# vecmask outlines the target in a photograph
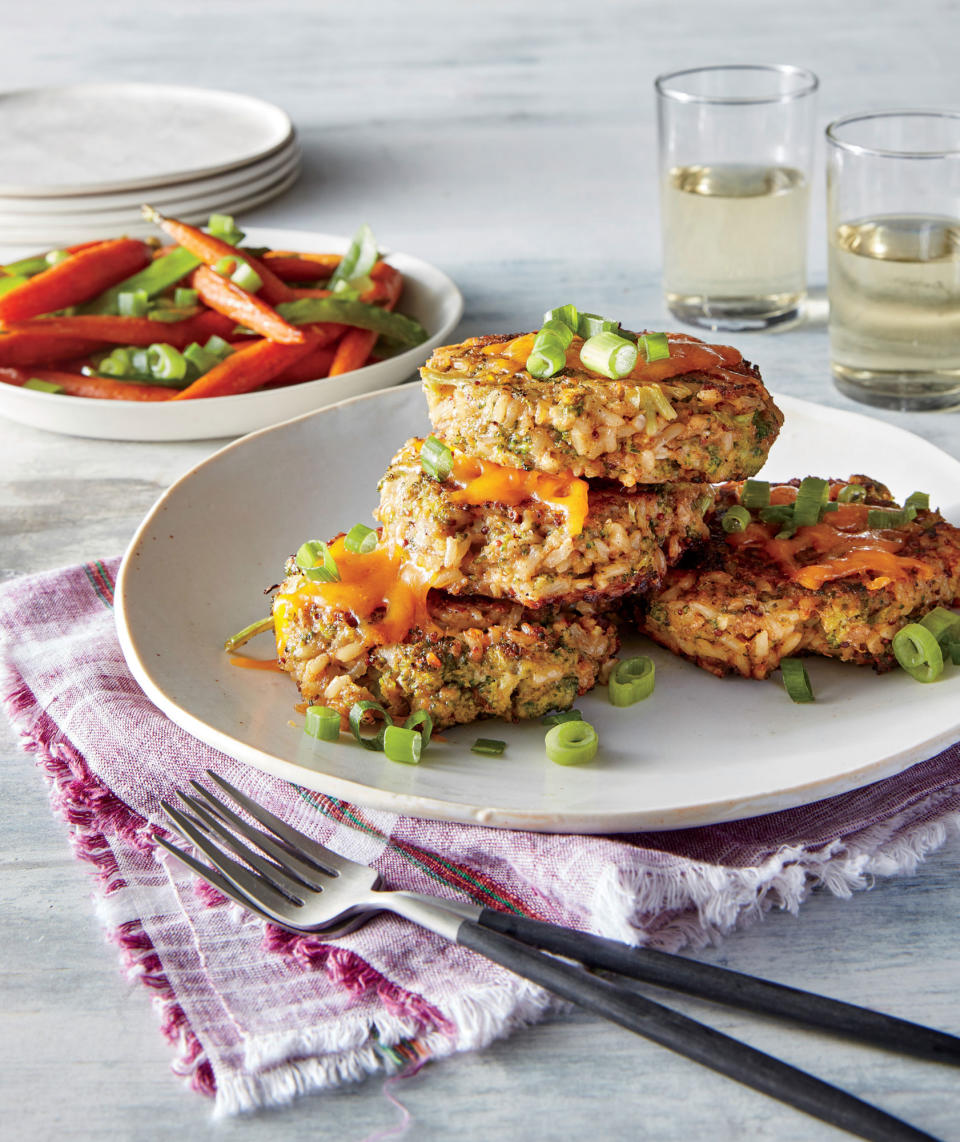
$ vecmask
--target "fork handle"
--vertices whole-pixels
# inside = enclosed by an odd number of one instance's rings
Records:
[[[648,999],[595,976],[578,965],[564,962],[471,920],[464,920],[457,931],[457,943],[481,954],[550,991],[678,1053],[835,1126],[872,1142],[937,1142],[929,1135],[848,1093],[790,1065]]]
[[[601,969],[739,1008],[828,1030],[869,1044],[890,1048],[900,1053],[960,1066],[960,1038],[894,1016],[745,974],[652,949],[632,947],[620,942],[508,913],[485,909],[477,920],[482,926],[512,937],[524,943],[575,960],[589,967]]]

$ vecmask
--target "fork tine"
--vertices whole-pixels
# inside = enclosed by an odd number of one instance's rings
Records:
[[[196,815],[198,824],[208,829],[216,839],[230,847],[241,859],[252,866],[267,881],[297,904],[303,904],[302,894],[304,888],[313,888],[296,875],[295,871],[276,864],[242,843],[226,826],[226,822],[196,798],[178,789],[178,796]],[[254,834],[250,839],[263,848],[264,842],[257,835],[258,831],[247,825],[248,832]]]
[[[244,894],[234,885],[212,868],[199,861],[190,854],[157,833],[154,838],[158,844],[175,856],[198,876],[235,903],[270,921],[274,922],[274,917],[262,910],[258,904]]]
[[[272,837],[250,825],[222,801],[198,782],[191,780],[191,786],[210,803],[204,806],[194,798],[189,798],[190,802],[209,811],[213,806],[213,815],[221,818],[232,827],[267,853],[282,870],[306,887],[321,892],[331,876],[337,873],[319,872],[315,863],[295,852],[291,851],[288,845],[275,841]],[[187,798],[181,791],[180,798]]]
[[[252,900],[273,919],[277,919],[282,922],[282,914],[291,908],[290,901],[264,880],[237,863],[209,840],[186,815],[165,801],[161,801],[161,806],[174,823],[180,833],[193,843],[210,861],[219,872],[238,889]]]
[[[211,770],[206,770],[207,776],[225,791],[253,817],[303,856],[311,857],[322,870],[334,875],[342,870],[357,866],[355,862],[334,853],[286,823],[243,793]]]

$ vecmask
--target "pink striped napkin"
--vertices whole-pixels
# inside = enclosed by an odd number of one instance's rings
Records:
[[[76,853],[95,867],[102,920],[122,951],[126,967],[150,988],[160,1008],[163,1031],[176,1046],[175,1070],[215,1099],[220,1114],[285,1103],[293,1097],[408,1062],[480,1047],[549,1011],[552,1000],[536,987],[395,917],[382,916],[334,944],[286,934],[249,916],[198,883],[177,861],[165,858],[153,839],[160,799],[211,767],[299,828],[352,858],[377,866],[388,885],[460,898],[667,949],[701,945],[772,908],[797,909],[811,887],[822,884],[841,896],[866,886],[871,878],[910,871],[960,823],[960,749],[956,746],[896,777],[827,801],[752,820],[673,832],[611,837],[551,836],[475,828],[400,817],[311,793],[251,770],[196,742],[155,709],[132,680],[119,649],[111,613],[116,559],[17,580],[0,588],[0,663],[7,714],[48,778],[53,808],[65,818]]]

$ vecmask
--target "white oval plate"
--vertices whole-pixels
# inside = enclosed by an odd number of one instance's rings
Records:
[[[251,96],[205,88],[141,83],[117,83],[38,88],[0,93],[0,195],[34,197],[121,192],[223,173],[267,156],[287,144],[294,130],[288,115],[279,108]],[[18,181],[28,174],[30,183]]]
[[[545,759],[542,725],[487,722],[445,731],[417,767],[394,764],[343,736],[337,744],[305,738],[294,682],[277,672],[234,668],[221,648],[225,637],[267,612],[263,591],[280,579],[284,559],[306,538],[327,537],[371,516],[379,478],[404,439],[429,429],[420,388],[408,387],[361,397],[236,441],[193,469],[163,496],[140,527],[124,560],[116,593],[119,639],[133,674],[160,709],[197,738],[262,770],[336,797],[411,815],[535,831],[604,833],[683,827],[759,815],[847,791],[903,770],[956,740],[960,727],[960,670],[923,686],[899,670],[877,677],[871,670],[817,659],[809,667],[818,700],[812,705],[793,705],[777,680],[720,679],[638,638],[625,644],[625,653],[648,652],[657,662],[657,688],[651,699],[625,710],[611,707],[602,688],[576,703],[599,731],[601,748],[593,764],[561,768]],[[864,471],[890,484],[897,495],[926,489],[951,520],[960,521],[960,464],[917,437],[867,417],[778,396],[787,424],[764,470],[773,479],[818,472],[831,477]],[[500,759],[475,755],[468,749],[478,735],[506,739],[508,749]],[[271,657],[272,641],[266,635],[245,648],[252,656]]]
[[[350,397],[399,384],[414,375],[433,348],[447,340],[462,315],[463,299],[458,289],[444,273],[425,262],[404,254],[387,252],[388,261],[404,275],[405,285],[400,307],[404,313],[419,320],[429,334],[427,342],[387,360],[342,375],[266,391],[197,400],[159,403],[87,399],[40,392],[0,383],[0,415],[34,427],[75,436],[120,440],[163,441],[220,438],[241,435]],[[319,233],[251,227],[246,240],[253,246],[317,252],[343,252],[349,243],[347,238]]]

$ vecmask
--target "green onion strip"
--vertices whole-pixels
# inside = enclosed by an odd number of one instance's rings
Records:
[[[335,582],[340,580],[340,575],[335,561],[326,543],[316,540],[304,542],[296,553],[295,560],[296,566],[308,580],[316,582]]]
[[[585,368],[613,380],[619,379],[629,374],[636,364],[638,355],[637,346],[632,342],[608,331],[596,335],[585,341],[580,351],[580,360]]]
[[[451,473],[453,464],[453,456],[449,447],[433,435],[424,442],[420,452],[421,468],[428,476],[439,481],[445,481]]]
[[[399,763],[415,765],[419,763],[425,743],[420,733],[415,730],[393,725],[386,725],[383,734],[383,750],[388,760]]]
[[[394,724],[391,716],[380,704],[373,701],[359,701],[352,706],[349,713],[349,721],[350,727],[357,741],[367,750],[382,752],[384,748],[384,742],[386,729]],[[364,715],[368,713],[377,714],[382,718],[384,723],[373,736],[364,736],[361,731],[361,727]]]
[[[892,643],[893,652],[900,666],[916,680],[925,683],[933,682],[939,677],[944,668],[943,653],[936,637],[927,627],[918,623],[910,623],[899,630],[894,636]]]
[[[781,673],[783,685],[792,701],[796,703],[809,703],[815,700],[811,684],[804,663],[798,658],[783,658],[780,663]]]

